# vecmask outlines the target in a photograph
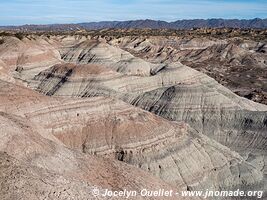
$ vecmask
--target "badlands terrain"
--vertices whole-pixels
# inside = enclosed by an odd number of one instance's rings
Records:
[[[140,191],[145,188],[149,190],[165,189],[179,192],[185,190],[240,190],[264,191],[263,200],[267,194],[267,78],[267,32],[262,30],[212,29],[199,29],[187,31],[163,30],[122,30],[107,29],[95,31],[60,32],[37,32],[17,33],[12,31],[0,33],[0,193],[2,200],[77,199],[123,199],[118,197],[93,196],[92,189],[96,187],[102,190],[108,189],[114,191],[127,190]],[[204,199],[201,197],[171,197],[137,196],[129,199]],[[211,197],[208,199],[239,199],[227,197]],[[257,199],[257,197],[239,197],[243,199]]]

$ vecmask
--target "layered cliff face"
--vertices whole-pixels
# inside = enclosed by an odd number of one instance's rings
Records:
[[[266,158],[267,107],[238,96],[208,76],[178,62],[166,61],[160,64],[149,47],[141,57],[141,53],[147,45],[147,40],[135,44],[135,39],[125,38],[120,42],[116,39],[108,41],[97,38],[52,36],[51,38],[41,37],[34,40],[25,39],[21,41],[15,40],[19,50],[27,43],[32,43],[33,47],[44,44],[40,65],[35,61],[35,55],[30,46],[22,51],[31,52],[20,64],[12,64],[5,74],[15,80],[17,84],[29,86],[30,90],[1,80],[1,122],[3,129],[0,149],[8,154],[2,154],[3,160],[12,158],[12,165],[6,167],[24,168],[29,165],[30,170],[25,177],[43,176],[47,173],[54,173],[53,178],[46,180],[51,183],[61,175],[70,184],[75,184],[68,196],[72,196],[79,190],[84,191],[95,185],[105,188],[122,189],[126,184],[128,189],[139,189],[143,187],[155,187],[176,188],[176,190],[197,189],[229,190],[237,188],[245,190],[266,190]],[[226,45],[226,41],[215,41],[196,39],[186,43],[175,40],[175,46],[184,50],[208,48],[215,45]],[[6,56],[7,52],[0,54],[1,59],[7,66]],[[40,185],[42,191],[52,191],[46,186]],[[202,63],[203,55],[195,59]],[[190,59],[190,55],[184,55],[184,59]],[[166,41],[158,39],[158,43],[165,43]],[[143,185],[138,185],[136,181],[142,181]],[[79,198],[89,197],[85,194]],[[40,94],[31,91],[36,89]],[[6,195],[11,194],[6,190]],[[16,63],[18,58],[14,56]],[[155,185],[150,182],[156,181]],[[46,52],[50,52],[48,57]]]
[[[24,90],[20,92],[28,95],[18,102],[19,107],[13,108],[14,101],[8,101],[14,98],[14,94],[21,93],[7,83],[2,83],[3,87],[13,91],[13,95],[5,92],[1,94],[1,100],[6,103],[1,109],[5,109],[4,118],[9,112],[14,114],[6,117],[9,120],[13,120],[22,127],[2,119],[4,130],[9,138],[3,136],[2,145],[2,150],[19,159],[27,160],[34,166],[38,166],[59,174],[78,174],[86,173],[86,169],[77,168],[76,163],[83,162],[78,159],[81,153],[89,154],[97,156],[103,156],[109,159],[123,161],[142,169],[148,172],[181,190],[189,187],[193,189],[221,188],[232,189],[236,187],[244,189],[256,186],[262,187],[263,181],[262,172],[247,162],[239,155],[197,132],[183,123],[170,122],[154,115],[116,100],[108,98],[98,97],[82,100],[58,99],[42,98],[36,94],[32,96]],[[94,183],[92,175],[83,175]],[[76,151],[73,152],[64,148],[63,144]],[[33,133],[37,129],[42,133]],[[101,182],[101,187],[108,187]],[[36,125],[31,128],[30,124]],[[113,189],[117,188],[112,184]],[[16,145],[16,150],[12,147]],[[124,180],[120,184],[125,184]],[[77,155],[74,154],[77,150]]]
[[[16,82],[13,73],[18,72],[23,76],[25,71],[28,77],[23,78],[26,80],[32,78],[31,74],[34,74],[55,64],[60,62],[60,55],[56,48],[57,44],[42,38],[25,38],[22,42],[20,39],[13,37],[5,37],[4,42],[1,46],[0,51],[0,67],[1,65],[0,72],[2,74],[1,79],[6,79],[4,80]]]
[[[266,83],[267,66],[266,41],[253,41],[254,37],[249,38],[237,37],[220,39],[220,34],[217,38],[207,37],[198,37],[193,35],[189,36],[179,37],[172,36],[174,37],[125,37],[117,39],[113,39],[109,42],[113,45],[116,45],[134,54],[135,55],[151,62],[160,62],[169,63],[179,61],[212,77],[217,81],[230,89],[234,92],[239,95],[260,103],[267,104],[267,92]]]
[[[94,197],[92,190],[95,186],[101,190],[109,189],[117,191],[123,189],[139,191],[145,188],[152,190],[159,189],[174,190],[177,189],[143,171],[120,162],[115,159],[103,158],[99,156],[91,156],[75,149],[75,144],[81,149],[83,140],[79,128],[87,127],[84,123],[77,124],[77,112],[81,112],[81,115],[86,114],[92,108],[99,105],[99,111],[105,112],[100,106],[108,107],[111,100],[103,99],[101,104],[98,99],[88,100],[63,99],[55,98],[48,98],[26,89],[6,82],[0,81],[1,94],[0,123],[1,130],[0,155],[0,178],[1,186],[0,193],[2,199],[109,199],[109,197]],[[55,117],[59,119],[66,118],[65,122],[56,121],[52,122]],[[74,142],[75,129],[78,131],[77,136]],[[66,133],[64,140],[59,134]],[[139,196],[133,199],[144,199]],[[154,199],[154,197],[150,197],[146,199]],[[67,131],[73,129],[72,133]],[[70,145],[73,149],[68,148]],[[98,112],[92,114],[98,114]]]
[[[115,71],[128,75],[147,76],[156,72],[163,67],[163,64],[153,64],[145,61],[139,58],[135,57],[129,53],[118,48],[112,46],[106,43],[97,41],[84,41],[75,46],[71,48],[63,48],[61,53],[62,55],[62,59],[67,62],[83,64],[87,64],[89,63],[103,65],[110,68]]]

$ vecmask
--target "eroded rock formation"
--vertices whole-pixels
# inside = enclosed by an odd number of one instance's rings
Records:
[[[160,45],[151,44],[148,39],[137,40],[129,38],[106,40],[102,38],[88,38],[81,36],[50,36],[34,36],[35,40],[25,37],[22,41],[11,37],[4,38],[7,42],[12,40],[12,46],[0,46],[0,62],[2,66],[0,82],[1,139],[0,148],[2,163],[11,162],[2,166],[0,171],[20,170],[27,175],[14,177],[22,181],[29,181],[37,187],[32,189],[33,194],[23,187],[21,198],[36,198],[45,197],[53,199],[70,197],[81,191],[77,199],[85,199],[91,197],[86,191],[95,185],[102,188],[139,190],[143,187],[154,188],[173,188],[177,190],[196,189],[230,190],[238,188],[245,190],[266,190],[266,158],[267,106],[240,97],[208,76],[182,64],[178,61],[194,62],[205,62],[210,59],[209,49],[219,46],[227,48],[227,41],[196,39],[185,42],[173,39],[175,43],[172,51],[164,47],[160,51],[155,49]],[[224,63],[237,54],[232,46],[226,54],[220,53]],[[6,189],[1,191],[6,199],[15,198],[18,194]],[[47,177],[45,183],[54,184],[57,179],[63,180],[54,188],[42,183],[41,177]],[[7,179],[6,188],[11,182],[4,173],[3,178]],[[238,56],[247,56],[246,50]],[[158,43],[167,41],[158,39]],[[67,193],[65,186],[70,189]],[[169,51],[165,55],[162,51]],[[179,54],[178,48],[183,53]],[[191,50],[189,54],[184,52]]]

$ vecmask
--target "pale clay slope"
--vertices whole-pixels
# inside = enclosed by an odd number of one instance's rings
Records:
[[[179,37],[172,36],[166,37],[141,36],[139,37],[125,37],[109,39],[109,43],[131,52],[135,56],[139,57],[151,62],[160,63],[172,63],[178,61],[183,63],[216,79],[217,81],[241,96],[243,96],[257,102],[260,102],[266,105],[267,103],[267,46],[263,36],[262,41],[257,41],[257,36],[248,38],[240,35],[236,37],[226,37],[222,35],[217,38],[214,36],[207,36],[203,37],[191,35],[186,35]],[[218,39],[221,37],[225,39]]]
[[[129,53],[120,49],[98,41],[86,41],[80,43],[74,47],[72,47],[72,51],[67,51],[70,49],[64,48],[61,53],[63,60],[67,62],[77,63],[82,64],[87,64],[89,63],[103,65],[108,67],[116,71],[127,75],[131,75],[148,76],[151,74],[155,73],[165,65],[163,64],[152,64],[141,59],[133,56]]]
[[[72,116],[65,113],[66,109],[73,112],[82,111],[79,107],[85,104],[90,108],[96,100],[64,100],[44,97],[24,88],[0,81],[1,87],[1,101],[6,103],[1,105],[0,118],[1,135],[0,150],[1,154],[0,175],[1,189],[0,191],[1,199],[5,200],[18,199],[78,199],[111,199],[102,197],[96,198],[90,192],[94,185],[100,189],[107,189],[118,190],[123,189],[140,191],[143,187],[151,190],[160,189],[170,190],[175,188],[140,170],[113,159],[90,156],[79,151],[72,150],[68,148],[51,133],[52,123],[49,128],[46,124],[47,118],[42,118],[42,114],[29,117],[42,110],[51,110],[51,116],[53,116],[53,109],[61,109],[55,115],[63,117]],[[153,197],[144,198],[139,197],[130,199],[158,199]],[[40,120],[41,123],[33,123]],[[19,106],[14,108],[14,104]]]
[[[82,38],[69,38],[61,40],[57,38],[53,38],[49,45],[46,38],[36,42],[28,41],[24,43],[46,43],[48,49],[54,48],[59,50],[65,61],[60,60],[56,51],[42,58],[42,63],[49,63],[48,67],[44,65],[39,66],[35,61],[35,53],[28,50],[27,59],[22,56],[25,61],[14,75],[27,82],[30,87],[48,95],[88,97],[101,95],[115,97],[172,120],[185,121],[201,133],[198,133],[183,123],[178,124],[158,118],[151,114],[134,109],[125,104],[115,101],[96,99],[102,103],[100,107],[96,103],[89,109],[92,100],[88,103],[81,100],[75,100],[76,106],[66,100],[66,104],[60,104],[52,108],[33,99],[33,104],[22,99],[16,108],[4,103],[1,107],[4,111],[26,116],[40,130],[49,138],[55,136],[69,147],[83,151],[90,154],[95,153],[122,160],[148,171],[166,181],[181,188],[189,186],[197,188],[205,188],[209,186],[215,188],[253,187],[260,188],[263,183],[262,176],[266,174],[264,165],[266,157],[265,132],[266,106],[261,105],[239,97],[220,85],[209,77],[178,63],[163,65],[152,64],[132,56],[131,54],[102,42],[89,42]],[[251,164],[245,162],[239,155],[201,134],[205,134],[245,156]],[[51,59],[60,64],[49,68]],[[6,62],[7,54],[1,53],[0,58]],[[105,135],[98,135],[97,140],[94,134],[99,134],[99,130],[104,130]],[[14,73],[12,69],[7,73],[7,77]],[[66,61],[78,64],[63,64]],[[13,56],[13,63],[19,57]],[[11,103],[15,97],[11,95],[10,99]],[[112,111],[99,114],[106,110]],[[98,121],[97,125],[91,121]],[[15,63],[13,68],[17,68]],[[68,123],[73,120],[73,124]]]
[[[243,154],[250,160],[257,160],[259,168],[266,172],[265,164],[267,156],[261,157],[266,154],[266,125],[267,121],[266,110],[266,106],[255,103],[243,98],[239,97],[220,85],[212,79],[198,72],[180,64],[169,64],[157,74],[148,78],[136,77],[124,77],[109,81],[104,81],[100,88],[101,90],[104,84],[104,94],[107,87],[113,90],[107,94],[114,95],[114,92],[124,100],[172,120],[182,120],[187,122],[198,130],[227,146]],[[84,95],[91,96],[90,91]],[[92,95],[96,95],[93,88]],[[253,112],[257,110],[261,112]],[[98,79],[96,82],[99,83]]]
[[[1,94],[1,100],[6,103],[3,107],[7,113],[14,113],[13,119],[25,117],[29,122],[36,125],[35,129],[42,131],[41,136],[54,141],[60,146],[62,145],[54,136],[71,148],[86,153],[99,155],[127,162],[153,174],[179,189],[193,188],[202,189],[208,188],[213,189],[223,188],[228,189],[254,187],[253,184],[261,184],[262,176],[261,172],[251,165],[247,163],[237,154],[198,133],[191,129],[185,124],[178,124],[165,120],[116,100],[99,97],[86,100],[63,100],[53,98],[49,101],[38,96],[29,94],[17,100],[17,104],[22,106],[16,108],[12,107],[14,101],[8,101],[21,92],[6,83],[2,83],[4,87],[14,92],[13,95],[5,92]],[[48,148],[49,144],[29,144],[33,136],[18,136],[14,133],[21,132],[15,129],[15,125],[5,129],[9,137],[3,135],[2,144],[3,150],[19,159],[27,159],[35,166],[39,166],[59,174],[72,174],[76,171],[80,173],[73,163],[77,163],[75,157],[70,157],[71,152],[65,152],[64,148],[59,151],[52,147],[54,154],[43,151],[43,147]],[[16,144],[16,154],[13,148],[8,149]],[[42,139],[37,137],[34,141]],[[35,105],[31,106],[33,100]]]
[[[25,78],[26,79],[30,79],[34,77],[28,77],[27,75],[34,74],[52,66],[57,63],[61,63],[60,59],[61,57],[59,53],[56,48],[58,44],[54,43],[51,45],[47,40],[41,39],[33,42],[32,40],[26,40],[22,41],[17,38],[11,37],[6,37],[4,44],[1,45],[0,52],[0,73],[2,74],[1,79],[6,81],[17,82],[13,75],[15,71],[21,72],[27,74]]]

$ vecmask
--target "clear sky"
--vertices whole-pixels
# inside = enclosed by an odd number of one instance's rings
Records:
[[[214,18],[237,18],[241,19],[262,18],[267,18],[267,0],[0,0],[0,25],[40,24],[63,23],[72,23],[83,22],[100,21],[146,19],[150,19],[170,21],[174,21],[179,19]]]

